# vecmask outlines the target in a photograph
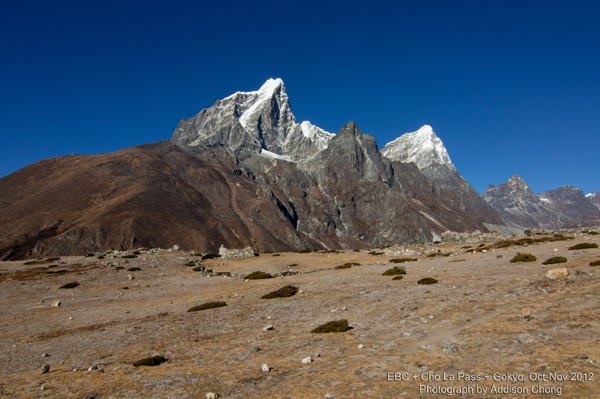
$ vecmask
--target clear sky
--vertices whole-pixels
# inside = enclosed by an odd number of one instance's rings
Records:
[[[307,120],[334,134],[350,120],[377,139],[380,148],[393,139],[429,123],[445,144],[458,171],[481,193],[491,183],[498,185],[518,173],[537,193],[571,184],[589,193],[600,190],[600,1],[467,0],[420,1],[219,1],[3,0],[0,6],[0,178],[40,159],[70,154],[96,154],[169,138],[181,118],[188,118],[234,92],[257,90],[269,77],[284,79],[296,120]]]

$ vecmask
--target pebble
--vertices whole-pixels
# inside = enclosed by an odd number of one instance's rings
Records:
[[[44,353],[43,352],[42,357],[49,357],[49,354],[48,353]]]
[[[364,346],[366,345],[360,344],[358,345],[358,349],[362,349],[366,347]]]
[[[497,257],[498,259],[503,258],[503,255],[497,255]]]
[[[208,399],[216,399],[220,396],[218,394],[213,392],[210,392],[205,395],[205,398]]]
[[[442,351],[446,353],[456,353],[460,350],[459,349],[458,347],[454,345],[449,345],[451,346],[446,346]]]
[[[274,330],[274,326],[272,325],[268,325],[264,327],[263,330],[264,331]]]
[[[129,280],[133,280],[134,278],[134,276],[132,275],[127,275],[127,279]]]
[[[89,366],[88,371],[94,371],[98,370],[98,366],[96,365],[94,365],[90,367]]]
[[[61,305],[61,301],[59,300],[57,300],[53,302],[51,306],[54,307],[59,307]]]
[[[312,358],[310,356],[308,357],[307,357],[303,359],[302,358],[302,363],[304,364],[308,364],[312,362]]]
[[[41,369],[41,374],[44,374],[49,372],[50,368],[51,367],[47,364],[45,364]]]
[[[531,309],[529,308],[524,308],[523,311],[523,318],[527,318],[531,317]]]
[[[325,398],[334,398],[336,395],[332,393],[327,393],[325,396]]]
[[[518,342],[522,344],[529,344],[533,342],[534,342],[534,340],[532,336],[528,333],[522,333],[524,334],[519,334],[517,338]]]
[[[410,334],[410,336],[414,336],[423,335],[425,333],[424,329],[418,328],[416,329],[414,329]]]
[[[347,309],[347,307],[343,307],[342,310],[346,311]]]
[[[261,368],[263,372],[270,372],[270,367],[266,364],[262,364]]]

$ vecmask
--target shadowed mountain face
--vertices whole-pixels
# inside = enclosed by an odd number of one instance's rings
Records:
[[[593,204],[598,208],[600,209],[600,190],[597,191],[597,192],[589,196],[588,198],[592,204]]]
[[[486,230],[483,223],[503,224],[499,217],[452,167],[444,166],[451,173],[444,179],[437,164],[427,165],[400,162],[382,155],[374,138],[364,133],[351,121],[335,136],[306,122],[296,124],[281,80],[269,80],[259,91],[233,94],[192,118],[181,121],[169,142],[143,145],[107,154],[88,156],[66,156],[37,162],[0,180],[0,260],[78,254],[115,249],[123,250],[141,247],[170,247],[176,244],[185,250],[216,252],[221,245],[231,248],[250,246],[261,252],[282,250],[364,248],[431,241],[434,234],[448,230],[461,231]]]
[[[565,186],[536,195],[531,188],[516,174],[507,183],[503,183],[496,187],[492,185],[488,186],[483,196],[486,201],[499,212],[505,222],[512,225],[533,228],[555,229],[562,228],[571,228],[600,225],[600,209],[594,206],[590,200],[586,198],[582,190],[571,186]]]

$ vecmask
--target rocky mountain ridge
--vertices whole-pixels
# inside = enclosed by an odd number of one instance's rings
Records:
[[[600,225],[600,209],[593,204],[591,196],[586,198],[582,190],[571,186],[562,186],[555,190],[550,190],[537,195],[525,182],[520,176],[516,175],[509,179],[507,183],[503,183],[496,187],[490,184],[482,196],[490,205],[496,209],[505,222],[510,225],[531,228],[550,229],[571,228]]]
[[[222,244],[228,248],[252,247],[259,252],[308,249],[370,248],[395,244],[430,242],[445,231],[487,231],[485,224],[503,224],[502,219],[455,171],[445,164],[454,180],[448,184],[436,171],[428,178],[429,167],[440,169],[437,163],[419,166],[384,157],[372,135],[363,134],[352,120],[334,136],[306,122],[295,123],[283,81],[270,79],[257,92],[237,92],[191,118],[182,120],[167,143],[146,144],[108,154],[60,157],[38,162],[0,180],[0,220],[5,229],[0,232],[0,257],[6,259],[77,254],[113,249],[123,250],[140,247],[170,247],[176,244],[185,250],[216,252]],[[434,147],[443,154],[445,150],[440,140]],[[419,151],[418,145],[409,150]]]

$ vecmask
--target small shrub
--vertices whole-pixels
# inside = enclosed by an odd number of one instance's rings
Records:
[[[117,266],[116,268],[115,266],[115,270],[120,270],[125,269],[125,268],[121,266]]]
[[[266,299],[281,298],[290,297],[294,295],[298,292],[298,288],[294,286],[286,286],[274,291],[273,291],[261,297],[261,299]]]
[[[271,274],[260,271],[255,271],[257,272],[249,273],[251,274],[245,276],[244,278],[250,280],[268,279],[273,277]]]
[[[452,254],[450,253],[433,253],[426,256],[429,258],[440,257],[448,257]],[[478,252],[480,252],[480,250],[475,250]],[[468,251],[472,251],[474,250],[470,250]]]
[[[202,260],[211,259],[219,258],[220,256],[219,254],[211,253],[209,254],[205,254],[207,255],[202,256]]]
[[[191,308],[186,311],[189,312],[193,312],[198,311],[215,308],[227,306],[226,302],[220,301],[216,301],[218,302],[208,302]]]
[[[600,266],[600,260],[592,262],[591,261],[590,266],[594,267],[592,266]]]
[[[507,248],[511,246],[512,244],[512,242],[511,241],[507,241],[503,240],[504,241],[499,241],[494,245],[498,248]]]
[[[141,253],[142,252],[135,250],[137,251],[134,251],[130,254],[136,255],[140,255]]]
[[[281,254],[277,253],[276,253],[272,255],[273,257],[277,256],[281,256]]]
[[[598,244],[596,243],[581,243],[568,248],[568,250],[574,250],[585,249],[598,248]]]
[[[59,289],[71,289],[76,287],[80,284],[77,282],[71,282],[69,283],[62,285],[64,286],[59,287]]]
[[[356,249],[354,250],[352,251],[354,252],[360,252],[360,250]]]
[[[93,257],[94,255],[94,253],[88,253],[84,256],[89,257]]]
[[[434,245],[441,244],[441,241],[434,241],[433,243]]]
[[[417,280],[417,284],[424,285],[438,284],[438,280],[431,278],[427,277],[429,278],[424,278],[418,281]]]
[[[194,267],[190,270],[197,272],[199,272],[203,270],[203,267],[199,266],[195,266],[197,267]]]
[[[142,270],[141,268],[137,267],[133,267],[126,269],[129,271],[138,271]]]
[[[520,255],[516,255],[512,260],[510,260],[511,263],[522,262],[532,262],[537,261],[537,258],[534,256],[530,254],[518,254]]]
[[[543,262],[544,265],[548,265],[561,263],[565,263],[568,261],[567,258],[563,257],[553,257]]]
[[[465,246],[461,247],[461,249],[469,249],[473,247],[471,246]]]
[[[38,259],[38,260],[29,261],[22,263],[25,265],[39,265],[51,263],[57,260],[60,260],[60,258],[49,258],[45,260]]]
[[[326,250],[321,252],[323,254],[339,254],[342,252],[335,250]]]
[[[350,262],[352,263],[346,263],[342,265],[339,265],[335,267],[336,270],[343,269],[348,269],[354,266],[360,266],[360,263]]]
[[[134,367],[146,366],[148,367],[157,366],[169,360],[161,356],[153,356],[147,358],[141,359],[132,363]]]
[[[375,256],[385,255],[384,254],[384,252],[372,251],[367,254],[369,254]]]
[[[126,290],[130,288],[127,286],[123,287],[122,289]]]
[[[120,258],[127,259],[137,258],[137,255],[131,254],[126,254],[128,255],[124,255]]]
[[[406,273],[406,271],[402,268],[398,266],[396,266],[391,269],[389,269],[382,274],[384,276],[388,276],[405,275]]]
[[[69,272],[68,270],[62,269],[63,270],[49,271],[45,273],[47,274],[65,274]],[[55,267],[59,265],[57,265],[52,265],[48,267]]]
[[[333,321],[324,324],[312,330],[311,333],[331,333],[344,332],[349,330],[348,321],[344,319],[341,320]]]
[[[300,254],[305,253],[309,253],[312,251],[309,249],[303,249],[301,250],[295,251],[295,253],[299,253]]]
[[[415,258],[397,258],[393,259],[391,259],[387,262],[398,264],[399,263],[404,263],[412,261],[417,261],[417,259]]]
[[[294,267],[299,265],[297,264],[292,264],[288,265],[288,267]]]
[[[392,280],[402,280],[404,276],[402,275],[398,275],[394,277],[393,276]]]
[[[593,235],[599,235],[600,233],[595,231],[591,231],[588,233],[586,234]]]
[[[188,262],[183,265],[186,266],[190,267],[195,266],[195,263],[191,261]]]
[[[98,259],[104,259],[105,258],[104,255],[100,255],[99,257],[98,255]]]

